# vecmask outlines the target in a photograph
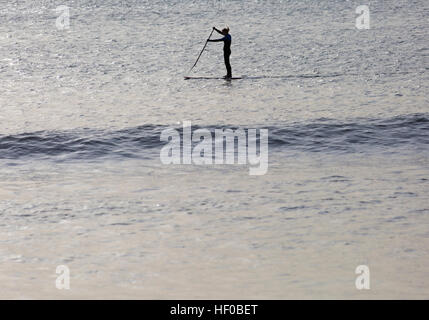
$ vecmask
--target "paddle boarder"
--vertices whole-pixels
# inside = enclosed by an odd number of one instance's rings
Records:
[[[213,27],[213,29],[224,36],[223,38],[214,40],[208,39],[207,42],[224,42],[224,49],[223,47],[224,53],[224,60],[227,71],[227,76],[226,74],[225,78],[232,78],[232,72],[230,62],[231,49],[231,45],[232,39],[230,34],[229,33],[229,27],[225,28],[221,31],[215,27]]]

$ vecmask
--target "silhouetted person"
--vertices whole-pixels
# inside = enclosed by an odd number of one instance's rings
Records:
[[[229,33],[229,27],[225,28],[221,31],[219,30],[215,27],[212,28],[222,35],[224,35],[224,37],[220,39],[212,40],[208,39],[209,42],[219,42],[223,41],[224,43],[224,49],[223,47],[224,53],[224,60],[227,71],[227,76],[226,74],[225,78],[232,78],[232,72],[230,62],[231,49],[231,45],[232,39],[230,34]]]

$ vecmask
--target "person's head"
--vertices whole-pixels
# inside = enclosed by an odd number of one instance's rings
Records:
[[[227,27],[222,30],[222,34],[227,35],[229,32],[229,27]]]

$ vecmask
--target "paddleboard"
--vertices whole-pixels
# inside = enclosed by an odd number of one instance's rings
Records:
[[[183,78],[186,80],[228,80],[235,80],[244,79],[241,77],[234,77],[230,78],[218,77],[187,77],[189,76]]]

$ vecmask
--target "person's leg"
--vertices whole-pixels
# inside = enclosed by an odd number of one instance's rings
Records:
[[[224,52],[224,58],[225,64],[227,71],[227,75],[225,76],[229,77],[232,77],[232,71],[230,63],[230,54],[232,53],[228,52]]]

